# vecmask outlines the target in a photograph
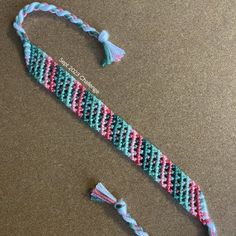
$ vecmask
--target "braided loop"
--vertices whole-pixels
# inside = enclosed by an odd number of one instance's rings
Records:
[[[28,40],[28,37],[22,25],[24,20],[27,16],[29,14],[35,11],[39,11],[48,12],[52,13],[60,17],[64,17],[72,23],[76,25],[85,32],[90,33],[88,34],[97,38],[99,35],[95,28],[93,28],[79,18],[68,11],[51,4],[45,3],[34,2],[32,3],[27,5],[21,9],[19,13],[16,17],[14,24],[13,24],[17,31],[22,41]]]
[[[97,30],[86,23],[79,18],[68,11],[51,4],[45,3],[34,2],[27,5],[21,9],[16,17],[15,21],[13,25],[21,39],[22,40],[25,53],[25,59],[27,66],[29,62],[30,50],[30,41],[22,25],[25,18],[29,14],[35,11],[39,11],[48,12],[52,13],[60,17],[64,17],[72,23],[76,25],[85,32],[91,36],[97,39],[103,45],[105,57],[102,62],[102,66],[110,65],[114,62],[118,62],[125,56],[125,51],[112,43],[108,40],[109,36],[108,32],[104,30],[100,33]]]

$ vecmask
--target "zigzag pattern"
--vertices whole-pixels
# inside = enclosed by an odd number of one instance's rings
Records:
[[[137,165],[141,167],[154,181],[159,183],[161,187],[171,194],[177,202],[181,205],[191,214],[199,219],[203,225],[207,225],[209,229],[209,235],[214,236],[216,235],[215,227],[208,213],[205,198],[201,190],[199,185],[192,180],[177,166],[153,144],[136,131],[133,127],[125,122],[121,117],[117,115],[100,100],[88,90],[79,82],[59,65],[49,56],[38,47],[30,43],[30,58],[27,66],[30,73],[37,81],[53,94],[79,117],[93,129],[99,133],[125,155]]]

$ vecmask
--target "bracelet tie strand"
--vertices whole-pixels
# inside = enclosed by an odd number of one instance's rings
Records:
[[[209,236],[216,236],[217,233],[215,225],[209,214],[205,197],[198,184],[193,180],[182,170],[169,159],[166,155],[162,153],[158,147],[145,138],[121,117],[115,113],[98,98],[87,89],[70,74],[51,57],[41,49],[30,41],[22,25],[24,18],[30,13],[34,11],[48,11],[58,16],[62,16],[79,26],[83,31],[96,38],[103,44],[105,52],[104,66],[120,60],[124,55],[124,51],[111,43],[108,39],[109,35],[106,31],[98,32],[80,19],[69,12],[50,4],[34,2],[24,7],[19,13],[14,23],[14,26],[22,41],[24,49],[26,66],[31,76],[40,84],[53,94],[78,117],[111,143],[129,159],[142,169],[149,176],[171,195],[187,212],[196,217],[203,225],[207,227]]]
[[[104,49],[105,57],[102,62],[102,66],[110,65],[114,62],[118,62],[122,59],[125,54],[124,50],[118,47],[109,41],[109,33],[104,30],[99,33],[95,28],[93,28],[79,18],[67,11],[57,7],[54,5],[46,3],[34,2],[28,5],[21,9],[19,13],[16,17],[14,24],[13,24],[17,32],[21,39],[25,43],[26,57],[26,63],[28,63],[29,58],[30,54],[29,47],[29,39],[22,25],[23,22],[27,15],[35,11],[39,11],[50,12],[57,15],[57,16],[66,18],[66,19],[75,24],[81,29],[88,34],[93,37],[97,38],[99,42],[103,45]]]
[[[148,236],[148,234],[139,226],[138,225],[135,219],[129,214],[127,210],[127,206],[125,202],[121,199],[122,200],[117,200],[106,188],[102,183],[98,183],[91,193],[91,200],[101,202],[105,202],[109,204],[114,206],[114,207],[121,216],[125,222],[127,222],[130,228],[134,231],[135,235],[142,236]]]

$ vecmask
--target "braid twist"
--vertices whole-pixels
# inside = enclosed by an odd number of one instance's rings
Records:
[[[117,200],[106,188],[102,183],[98,183],[91,193],[91,199],[94,201],[105,202],[114,206],[114,207],[118,212],[126,223],[128,223],[129,227],[134,231],[135,235],[142,236],[147,236],[149,235],[145,232],[144,232],[143,228],[139,226],[134,218],[128,213],[127,208],[127,204],[122,200]]]

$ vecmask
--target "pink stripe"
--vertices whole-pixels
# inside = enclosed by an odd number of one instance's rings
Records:
[[[139,166],[141,166],[141,156],[140,156],[142,141],[143,137],[139,134],[137,135],[139,139],[139,141],[137,151],[136,160],[136,164]]]
[[[44,83],[45,88],[49,89],[50,88],[50,84],[47,82],[49,82],[49,78],[48,75],[52,60],[52,58],[51,57],[47,57],[46,60],[46,67],[44,77],[45,80]]]
[[[169,159],[167,160],[169,164],[168,174],[167,181],[167,190],[170,194],[172,191],[171,187],[172,189],[171,182],[171,177],[172,167],[172,163]]]
[[[108,123],[107,132],[105,137],[107,138],[105,139],[111,140],[110,133],[111,135],[111,126],[113,118],[113,114],[114,114],[108,107],[108,113],[110,113],[110,117]]]
[[[72,104],[71,107],[73,112],[76,113],[78,109],[78,108],[79,107],[75,108],[76,107],[77,95],[79,88],[80,84],[76,79],[73,86],[74,86],[74,92],[72,100]]]
[[[132,128],[131,135],[132,140],[131,145],[131,159],[132,161],[136,161],[134,152],[134,148],[137,132],[133,129]]]
[[[102,108],[103,116],[101,122],[101,130],[100,131],[102,136],[106,136],[104,135],[106,134],[104,129],[105,121],[107,114],[107,109],[108,109],[106,105],[104,104],[103,103]]]
[[[199,185],[196,184],[195,189],[196,194],[197,208],[197,215],[200,221],[201,221],[201,214],[202,216],[201,211],[200,199],[200,195],[199,191],[200,193],[200,189]]]
[[[79,88],[80,87],[81,88],[81,92],[80,97],[78,102],[78,106],[77,115],[81,118],[83,114],[83,110],[82,105],[83,98],[86,90],[85,87],[80,84]]]
[[[195,197],[194,193],[195,189],[195,183],[192,179],[190,183],[191,183],[191,189],[190,187],[191,195],[191,211],[192,215],[196,216],[194,215],[196,215],[194,203]]]
[[[167,185],[163,182],[165,182],[165,169],[167,158],[166,156],[162,154],[162,161],[161,176],[161,180],[160,178],[161,186],[164,188],[166,188]]]
[[[52,92],[55,92],[55,80],[56,68],[57,64],[54,60],[52,65],[53,67],[52,72],[50,78],[50,86],[49,90]]]

